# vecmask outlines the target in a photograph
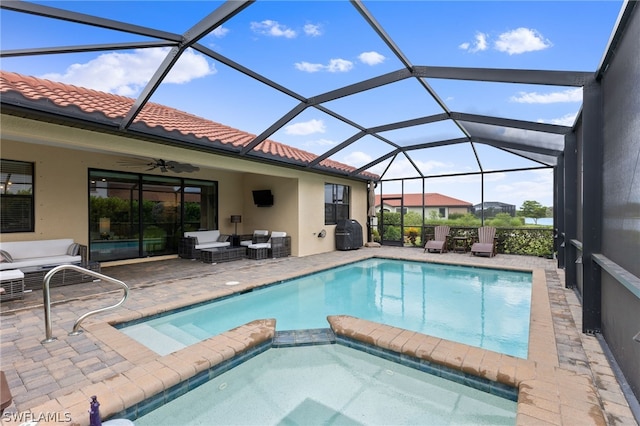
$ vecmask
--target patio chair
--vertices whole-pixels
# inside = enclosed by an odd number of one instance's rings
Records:
[[[495,239],[496,227],[485,226],[478,229],[478,241],[473,244],[471,250],[472,255],[476,255],[483,254],[492,257],[496,254],[496,248]]]
[[[252,244],[247,247],[247,254],[250,259],[260,259],[282,257],[288,257],[291,253],[291,237],[287,236],[286,232],[274,231],[267,242]]]
[[[434,238],[426,243],[424,248],[424,252],[428,251],[431,252],[438,252],[442,253],[447,252],[447,245],[450,231],[450,227],[446,225],[435,226],[434,233]]]
[[[239,245],[247,247],[252,244],[265,243],[269,240],[269,231],[267,230],[254,230],[252,236],[250,240],[242,240]]]

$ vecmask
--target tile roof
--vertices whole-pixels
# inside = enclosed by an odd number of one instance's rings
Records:
[[[87,114],[102,114],[103,120],[115,124],[124,119],[135,102],[135,99],[99,91],[5,71],[0,71],[0,94],[5,95],[13,92],[18,93],[28,101],[45,101],[64,115],[80,110],[80,117],[77,113],[73,116],[96,122]],[[211,143],[213,148],[217,143],[230,148],[239,149],[250,143],[257,136],[180,110],[148,101],[134,121],[133,125],[144,125],[151,129],[181,134],[188,140],[195,138]],[[254,148],[254,153],[263,154],[261,157],[293,161],[305,165],[319,157],[312,153],[268,139],[267,139]],[[329,159],[325,159],[318,163],[320,167],[348,173],[357,168]],[[361,176],[377,180],[380,176],[364,172]],[[75,107],[72,111],[65,108]]]
[[[438,193],[425,193],[425,206],[432,207],[471,207],[472,203],[451,197]],[[416,193],[412,194],[404,194],[404,207],[420,207],[423,205],[421,193]],[[396,207],[400,207],[401,203],[399,198],[402,198],[402,194],[384,194],[385,204]],[[380,195],[376,195],[375,206],[380,205]],[[385,200],[388,198],[397,198],[392,200]]]

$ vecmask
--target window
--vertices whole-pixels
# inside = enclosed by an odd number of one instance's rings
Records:
[[[325,225],[336,224],[338,220],[349,219],[349,198],[350,186],[331,184],[325,183]]]
[[[441,218],[445,218],[446,216],[446,208],[441,207],[440,209],[439,207],[439,215]]]
[[[34,167],[33,163],[7,160],[0,160],[0,232],[4,233],[15,232],[34,232],[34,196],[33,185]]]

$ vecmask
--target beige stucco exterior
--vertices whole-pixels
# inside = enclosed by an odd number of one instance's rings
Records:
[[[324,183],[331,183],[351,186],[350,215],[366,229],[367,197],[367,186],[365,182],[304,171],[288,167],[283,167],[127,138],[120,135],[106,134],[11,116],[3,114],[1,123],[0,158],[32,162],[35,166],[35,232],[2,234],[1,241],[20,241],[62,238],[72,238],[78,242],[88,245],[88,170],[92,168],[162,175],[160,171],[145,171],[118,164],[132,157],[147,158],[168,158],[175,161],[187,162],[200,167],[198,172],[171,176],[219,181],[219,227],[222,233],[233,233],[234,227],[228,218],[233,214],[242,214],[242,221],[237,228],[239,233],[247,234],[256,229],[267,229],[271,231],[286,231],[292,238],[292,256],[303,256],[335,250],[334,225],[324,225]],[[271,189],[275,204],[271,207],[256,207],[253,203],[251,190]],[[317,234],[326,229],[326,238],[318,238]]]

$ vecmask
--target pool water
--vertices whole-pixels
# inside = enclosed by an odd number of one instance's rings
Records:
[[[327,327],[327,315],[349,315],[523,358],[527,358],[532,273],[374,258],[312,274],[271,286],[159,317],[125,326],[120,330],[162,355],[167,354],[256,319],[275,318],[277,330],[311,329]]]
[[[469,387],[357,350],[335,344],[326,345],[271,349],[214,378],[200,386],[135,420],[136,426],[155,425],[299,425],[305,424],[342,425],[414,425],[418,424],[449,425],[515,425],[517,402]]]

